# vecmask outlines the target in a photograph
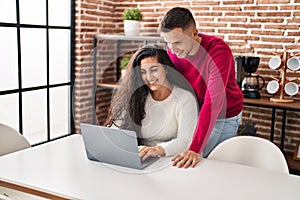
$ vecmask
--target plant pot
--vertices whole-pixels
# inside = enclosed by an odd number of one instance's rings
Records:
[[[126,73],[126,69],[122,69],[121,72],[121,78],[125,78],[124,77]]]
[[[124,20],[124,32],[126,36],[138,36],[140,32],[140,21],[132,20]]]

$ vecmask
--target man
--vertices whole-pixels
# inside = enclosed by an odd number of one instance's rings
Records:
[[[186,168],[190,166],[195,167],[200,160],[200,153],[206,158],[213,148],[221,142],[235,135],[240,123],[243,107],[243,95],[239,87],[236,82],[234,58],[230,49],[226,43],[221,39],[217,37],[208,35],[202,33],[198,33],[193,15],[187,8],[175,7],[167,12],[161,23],[161,28],[164,39],[167,44],[168,53],[177,70],[187,79],[197,95],[200,110],[196,129],[189,150],[178,155],[173,158],[173,165]]]

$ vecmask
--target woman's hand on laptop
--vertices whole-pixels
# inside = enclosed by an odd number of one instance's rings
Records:
[[[164,156],[165,154],[165,153],[164,149],[160,146],[155,146],[151,147],[145,146],[139,146],[139,153],[142,160],[143,161],[145,160],[149,157]]]

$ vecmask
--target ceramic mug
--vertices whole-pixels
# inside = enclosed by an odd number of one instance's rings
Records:
[[[298,84],[297,84],[294,82],[289,82],[285,84],[284,90],[287,95],[293,96],[297,94],[299,90],[299,88]]]
[[[279,68],[281,66],[282,62],[281,57],[279,56],[273,56],[269,61],[269,67],[274,70]]]
[[[276,80],[271,80],[273,81],[269,81],[269,83],[267,85],[267,92],[271,94],[275,94],[279,92],[280,90],[280,83]]]
[[[287,62],[287,67],[291,70],[295,71],[300,69],[300,62],[299,58],[295,57],[291,57],[293,58],[289,58]]]

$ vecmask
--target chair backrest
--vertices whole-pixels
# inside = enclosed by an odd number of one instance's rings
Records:
[[[283,154],[277,146],[273,143],[265,139],[259,137],[249,136],[236,136],[226,140],[213,149],[211,153],[209,154],[208,159],[212,159],[225,161],[234,163],[256,167],[270,170],[285,173],[289,173],[288,165]]]
[[[7,125],[0,123],[0,156],[10,153],[27,148],[31,146],[24,136],[19,133],[18,131],[11,127]]]

